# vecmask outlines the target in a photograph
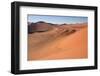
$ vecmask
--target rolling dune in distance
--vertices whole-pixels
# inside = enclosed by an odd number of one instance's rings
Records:
[[[88,30],[87,23],[73,24],[65,24],[61,25],[53,24],[42,22],[38,22],[38,24],[36,22],[35,26],[33,24],[31,28],[33,28],[35,27],[35,31],[32,31],[32,29],[31,30],[31,33],[29,30],[28,39],[28,60],[48,60],[65,59],[73,59],[88,58],[88,36],[87,38]],[[42,26],[43,28],[41,31]],[[37,28],[37,24],[38,26]]]

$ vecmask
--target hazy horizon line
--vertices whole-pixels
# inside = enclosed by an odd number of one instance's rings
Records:
[[[82,24],[86,23],[87,24],[89,22],[80,22],[76,23],[78,22],[74,23],[66,23],[68,22],[64,23],[53,23],[45,21],[39,21],[35,22],[27,21],[30,23],[36,23],[41,22],[54,24]]]

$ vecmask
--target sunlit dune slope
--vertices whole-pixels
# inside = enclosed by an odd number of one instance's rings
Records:
[[[46,60],[50,59],[48,60],[63,59],[74,59],[87,58],[88,56],[88,55],[87,51],[88,53],[87,46],[88,48],[87,44],[88,40],[87,42],[87,35],[88,29],[85,23],[84,25],[81,26],[85,26],[80,28],[78,27],[81,25],[77,26],[79,25],[72,26],[74,25],[70,26],[65,25],[67,26],[65,26],[53,27],[52,30],[51,30],[44,32],[38,32],[30,34],[29,33],[28,40],[28,60]]]

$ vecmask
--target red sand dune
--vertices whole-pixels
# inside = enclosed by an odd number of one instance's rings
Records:
[[[87,24],[72,24],[74,25],[69,25],[57,26],[56,28],[56,26],[52,28],[53,29],[45,32],[37,32],[30,34],[29,33],[28,42],[28,60],[46,60],[51,59],[49,60],[62,59],[73,59],[86,58],[88,57],[87,42],[88,42],[87,39],[87,33],[88,31]]]

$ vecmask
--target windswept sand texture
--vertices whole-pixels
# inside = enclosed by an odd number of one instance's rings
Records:
[[[87,47],[88,47],[87,43],[88,37],[87,39],[88,30],[87,23],[75,24],[64,24],[60,25],[60,26],[56,24],[52,24],[43,22],[37,22],[39,23],[35,23],[35,26],[33,25],[28,25],[31,27],[31,32],[29,32],[28,37],[28,60],[48,60],[65,59],[74,59],[87,58],[88,56],[88,52]],[[35,28],[35,31],[32,31],[34,28]]]

